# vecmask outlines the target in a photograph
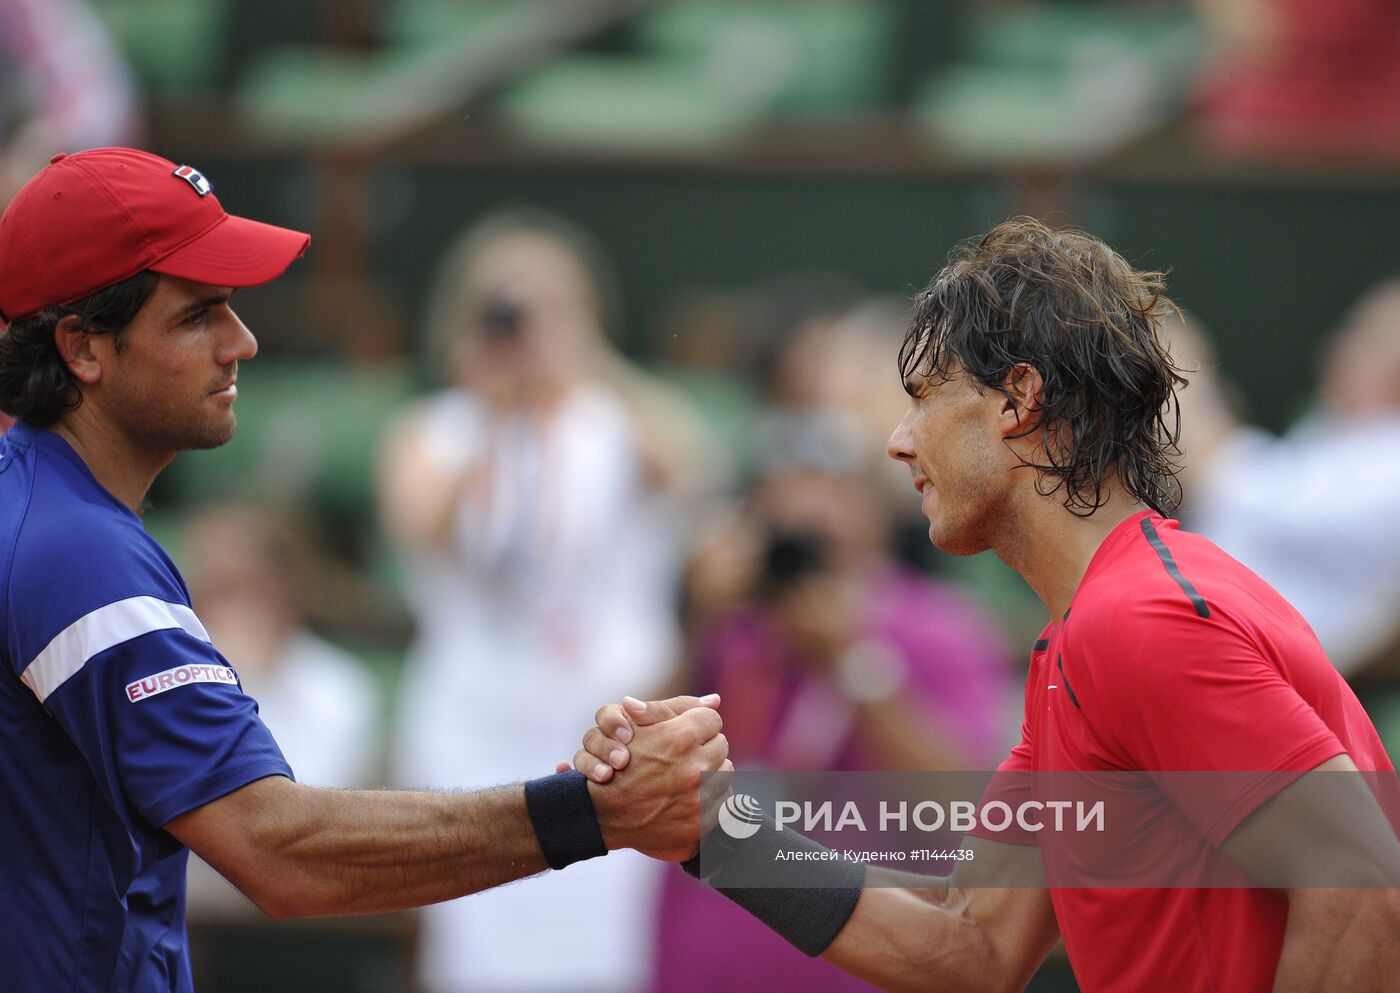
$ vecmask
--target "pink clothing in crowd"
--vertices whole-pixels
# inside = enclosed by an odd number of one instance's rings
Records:
[[[992,770],[1007,751],[1019,679],[999,628],[956,587],[901,568],[893,569],[876,583],[866,633],[900,652],[909,667],[900,698],[918,709],[967,770]],[[854,708],[813,665],[805,663],[785,641],[773,620],[757,610],[747,610],[721,620],[701,637],[697,686],[722,694],[731,757],[739,769],[777,768],[795,770],[857,771],[877,768],[877,758],[857,740]],[[657,993],[723,993],[761,989],[767,993],[868,990],[872,988],[816,959],[808,959],[728,900],[674,869],[664,874],[653,990]]]

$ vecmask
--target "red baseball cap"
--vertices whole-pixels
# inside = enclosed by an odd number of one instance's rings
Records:
[[[60,153],[19,191],[0,218],[0,316],[10,322],[31,316],[47,307],[76,301],[147,269],[215,286],[248,287],[276,280],[309,246],[310,235],[228,214],[213,194],[211,184],[200,172],[147,152],[125,148],[100,148],[68,155]]]

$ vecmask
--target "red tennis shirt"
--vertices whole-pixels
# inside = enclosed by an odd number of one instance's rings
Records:
[[[1064,618],[1047,626],[1032,653],[1021,739],[1000,769],[1013,772],[1094,771],[1305,772],[1345,752],[1361,771],[1393,770],[1373,724],[1303,618],[1269,585],[1203,537],[1179,530],[1177,522],[1143,511],[1116,527],[1097,550]],[[1078,981],[1084,993],[1266,993],[1271,990],[1282,947],[1288,907],[1286,897],[1266,889],[1051,889],[1051,900]],[[1291,780],[1272,775],[1227,806],[1198,817],[1186,802],[1179,812],[1198,830],[1203,851],[1218,845],[1251,813]],[[983,836],[1002,842],[1037,843],[1035,834]]]

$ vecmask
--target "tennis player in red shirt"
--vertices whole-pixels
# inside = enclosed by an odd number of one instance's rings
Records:
[[[1376,880],[1375,888],[995,888],[960,886],[965,866],[983,875],[1015,862],[1037,836],[986,835],[967,839],[976,861],[962,863],[946,889],[863,888],[858,870],[832,862],[822,890],[725,890],[799,947],[887,990],[1020,991],[1061,935],[1084,993],[1280,993],[1400,990],[1400,840],[1359,777],[1339,777],[1362,792],[1342,804],[1320,806],[1299,801],[1305,772],[1393,770],[1372,724],[1302,618],[1268,585],[1202,537],[1181,530],[1166,514],[1174,504],[1175,391],[1185,384],[1157,334],[1158,322],[1171,308],[1160,274],[1139,272],[1099,240],[1021,217],[964,246],[920,296],[899,358],[911,407],[889,441],[889,455],[909,466],[936,548],[963,556],[990,549],[1022,575],[1053,617],[1032,651],[1021,740],[1001,768],[1011,773],[1157,771],[1266,773],[1224,805],[1175,805],[1192,827],[1174,843],[1222,853],[1256,878],[1283,863],[1325,857],[1350,879]],[[590,776],[603,760],[626,775],[624,725],[648,723],[647,712],[631,705],[603,708],[575,763]],[[1280,850],[1279,837],[1301,839],[1294,850]]]

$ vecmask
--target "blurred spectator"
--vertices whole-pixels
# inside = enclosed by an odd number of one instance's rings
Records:
[[[307,592],[316,586],[311,551],[294,522],[273,508],[229,503],[207,506],[193,513],[186,523],[182,547],[192,598],[219,651],[233,664],[246,691],[258,701],[260,716],[273,732],[299,781],[319,786],[336,787],[372,786],[380,780],[379,734],[380,696],[377,684],[359,660],[316,635],[307,625],[312,608]]]
[[[908,300],[878,298],[865,301],[843,313],[823,331],[821,342],[809,341],[804,348],[818,347],[829,356],[819,403],[847,412],[863,434],[867,451],[882,452],[891,431],[903,416],[910,398],[900,388],[896,361],[908,316]],[[871,467],[895,526],[892,540],[896,553],[903,560],[926,572],[944,572],[959,565],[937,551],[928,541],[928,521],[911,495],[909,472],[903,464],[884,457]],[[1007,568],[990,577],[977,592],[988,602],[1001,602],[1010,598],[996,586],[998,581],[1010,583],[1014,591],[1011,596],[1026,600],[1024,583]],[[1037,633],[1042,625],[1040,604],[1031,597],[1035,607],[1029,630]]]
[[[688,615],[694,639],[688,678],[692,687],[722,693],[730,751],[739,767],[802,770],[960,770],[993,768],[1006,749],[1005,731],[1019,682],[1000,631],[962,590],[899,565],[889,550],[890,513],[874,467],[881,450],[855,413],[817,403],[840,377],[827,362],[847,363],[852,355],[831,345],[840,340],[840,320],[810,320],[774,354],[769,382],[783,406],[774,410],[755,431],[759,470],[746,503],[701,535],[687,573]],[[864,984],[805,958],[729,902],[674,872],[664,877],[654,989],[658,993],[718,993],[756,988],[776,991],[868,989]],[[885,388],[898,392],[895,373],[886,367]],[[694,935],[723,935],[723,941],[696,941]]]
[[[1386,525],[1400,515],[1400,279],[1380,285],[1365,295],[1333,337],[1325,357],[1316,409],[1280,439],[1243,425],[1232,409],[1206,340],[1188,326],[1171,329],[1173,354],[1193,373],[1182,399],[1185,505],[1190,523],[1273,585],[1307,619],[1340,672],[1351,677],[1394,651],[1400,630],[1400,546]]]
[[[909,310],[908,300],[899,298],[870,298],[845,311],[828,330],[824,349],[828,354],[829,369],[821,402],[851,413],[862,427],[867,437],[879,441],[881,449],[895,423],[904,415],[909,398],[899,387],[896,357],[905,331]],[[911,512],[923,519],[915,501],[908,500],[908,474],[904,467],[889,458],[878,464],[898,483],[901,506],[914,508]]]
[[[693,683],[725,695],[726,733],[736,754],[759,764],[788,769],[971,769],[1004,751],[1004,721],[1018,685],[1002,634],[984,612],[955,586],[928,578],[896,563],[888,550],[889,520],[854,433],[844,429],[841,415],[809,412],[803,417],[780,415],[760,426],[759,435],[769,455],[745,505],[702,536],[688,571],[690,618],[696,634]]]
[[[0,103],[0,196],[5,201],[57,152],[73,152],[92,147],[133,144],[139,127],[134,88],[127,69],[105,28],[84,0],[0,0],[0,50],[4,53],[3,84],[5,98]]]
[[[1206,79],[1204,109],[1208,134],[1225,150],[1252,155],[1344,159],[1359,157],[1400,159],[1400,3],[1384,0],[1196,0],[1216,40],[1216,54]]]
[[[892,428],[902,418],[908,399],[898,385],[897,356],[908,311],[908,300],[859,297],[836,276],[827,275],[818,282],[816,276],[779,287],[763,310],[776,311],[757,328],[761,344],[755,360],[759,388],[771,406],[800,419],[810,413],[826,420],[838,411],[845,433],[853,439],[858,435],[862,452],[881,452]],[[910,498],[908,470],[894,460],[883,459],[868,465],[889,512],[896,517],[899,553],[923,566],[935,554],[927,540],[927,520]],[[906,543],[905,536],[911,527],[918,540]],[[761,459],[768,454],[759,448],[750,454]]]
[[[667,518],[670,498],[694,476],[687,459],[704,454],[656,444],[658,433],[686,419],[666,392],[613,354],[602,333],[610,307],[599,254],[584,234],[547,215],[517,212],[488,219],[468,233],[442,264],[430,310],[430,338],[445,388],[406,410],[386,434],[379,484],[385,521],[403,556],[408,597],[421,625],[410,655],[398,724],[398,779],[413,785],[473,784],[546,774],[577,749],[577,727],[588,725],[598,701],[646,693],[671,675],[676,649],[674,607],[676,563]],[[651,864],[617,852],[611,858],[425,910],[420,962],[421,981],[433,991],[510,990],[627,991],[645,980]],[[596,941],[577,925],[601,905],[610,909],[609,937]]]
[[[381,700],[377,684],[359,660],[316,635],[306,624],[312,607],[307,591],[315,587],[311,551],[294,522],[273,508],[225,502],[201,508],[192,514],[184,527],[181,556],[194,603],[217,649],[234,667],[246,692],[257,701],[261,718],[273,732],[299,782],[330,787],[374,786],[379,781]],[[193,916],[235,913],[258,914],[252,904],[195,857],[190,860],[189,902]]]

